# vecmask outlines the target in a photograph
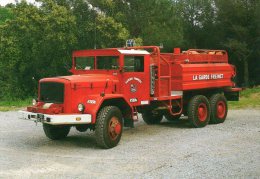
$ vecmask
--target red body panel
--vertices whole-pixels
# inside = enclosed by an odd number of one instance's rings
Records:
[[[180,91],[183,90],[193,90],[207,88],[225,87],[234,85],[231,79],[234,75],[233,71],[233,67],[231,65],[223,63],[218,63],[220,64],[176,64],[172,65],[172,76],[171,80],[172,86],[172,90]]]

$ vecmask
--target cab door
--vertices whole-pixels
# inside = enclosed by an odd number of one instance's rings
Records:
[[[123,58],[123,63],[122,84],[121,88],[125,97],[128,101],[130,103],[134,106],[144,105],[148,105],[150,102],[149,98],[150,96],[150,82],[149,77],[150,79],[149,64],[150,56],[148,55],[124,55]]]

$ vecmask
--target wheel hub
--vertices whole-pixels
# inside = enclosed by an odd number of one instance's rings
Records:
[[[116,117],[112,117],[109,123],[108,130],[109,135],[112,140],[114,140],[120,135],[122,128],[122,127],[120,123],[118,118]]]
[[[115,128],[115,132],[116,134],[120,134],[121,130],[121,125],[120,124],[116,124]]]
[[[207,113],[207,108],[206,104],[202,103],[201,103],[198,108],[198,117],[201,122],[203,122],[207,119],[207,115],[208,111]]]
[[[219,101],[217,104],[217,117],[220,118],[224,118],[226,110],[226,107],[223,101]]]

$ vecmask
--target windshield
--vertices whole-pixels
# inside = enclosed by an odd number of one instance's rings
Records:
[[[119,57],[117,56],[98,56],[94,57],[75,57],[75,69],[80,70],[89,70],[98,69],[102,70],[103,69],[107,70],[114,69],[118,69],[119,67]]]
[[[95,63],[95,58],[93,57],[76,57],[75,60],[75,69],[82,70],[89,70],[94,69]]]

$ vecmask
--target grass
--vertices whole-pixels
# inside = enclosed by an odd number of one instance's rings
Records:
[[[232,109],[254,108],[259,108],[260,110],[260,86],[258,86],[258,87],[247,89],[240,92],[240,101],[232,101],[228,102],[229,104],[229,108]],[[32,101],[32,98],[29,98],[24,100],[8,101],[0,101],[0,111],[8,111],[17,110],[25,107],[31,105]]]
[[[32,104],[32,98],[30,98],[23,100],[7,101],[0,101],[0,111],[9,111],[21,109]]]
[[[240,97],[239,101],[232,101],[228,102],[229,104],[229,108],[232,109],[252,108],[260,108],[260,86],[253,88],[249,88],[240,92]]]

